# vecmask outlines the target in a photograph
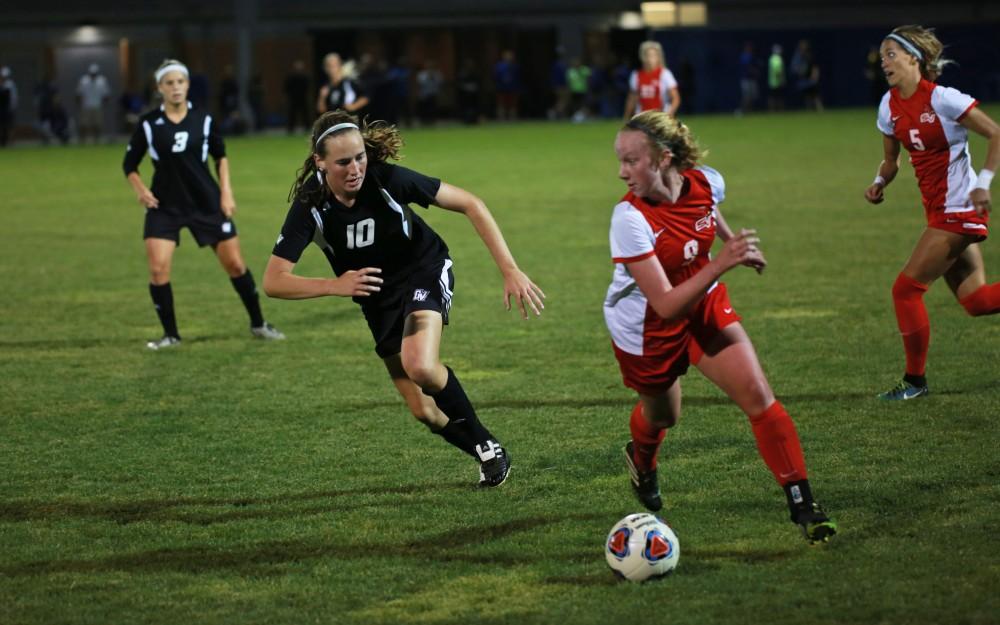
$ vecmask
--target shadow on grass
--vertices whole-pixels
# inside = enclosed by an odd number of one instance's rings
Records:
[[[28,576],[64,573],[103,573],[117,571],[140,573],[171,571],[195,573],[224,569],[260,574],[260,569],[288,563],[322,559],[363,561],[389,558],[414,560],[417,567],[422,562],[458,562],[495,567],[531,564],[545,556],[531,550],[513,553],[507,550],[476,553],[473,548],[521,533],[560,523],[598,520],[604,515],[579,513],[531,517],[489,525],[466,527],[434,534],[420,539],[397,543],[364,542],[349,544],[335,542],[303,541],[268,541],[246,547],[224,548],[201,546],[157,550],[117,555],[94,559],[38,561],[24,564],[0,566],[0,576]]]
[[[102,503],[83,501],[25,502],[0,502],[0,521],[16,522],[75,517],[101,518],[121,524],[145,521],[174,521],[204,525],[248,519],[287,518],[327,512],[336,512],[385,505],[379,498],[386,495],[411,495],[447,491],[473,490],[467,481],[466,482],[416,484],[385,488],[375,487],[344,489],[249,498],[213,498],[186,497]],[[288,504],[328,500],[325,505],[303,508],[288,508]],[[219,507],[216,511],[184,511],[177,508],[206,506]],[[401,505],[397,498],[391,505]],[[252,509],[256,506],[267,506],[260,509]],[[350,500],[344,504],[338,500]]]

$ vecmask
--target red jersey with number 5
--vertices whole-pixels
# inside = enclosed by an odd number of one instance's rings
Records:
[[[968,196],[977,180],[968,149],[967,130],[959,122],[978,104],[977,100],[953,88],[943,87],[927,80],[921,80],[915,93],[909,98],[902,98],[897,88],[890,89],[884,96],[879,107],[877,127],[884,134],[896,138],[908,150],[921,193],[925,211],[930,219],[933,212],[962,213],[973,210]]]
[[[684,330],[687,321],[668,323],[655,313],[628,270],[627,264],[657,256],[671,284],[675,286],[687,280],[710,261],[709,253],[716,234],[715,206],[724,200],[725,188],[722,176],[710,167],[700,166],[681,172],[684,181],[680,195],[675,202],[651,202],[630,192],[616,206],[613,213],[610,235],[612,257],[615,265],[612,283],[609,287],[604,304],[605,318],[614,343],[625,352],[637,355],[657,355],[668,347],[664,338]]]

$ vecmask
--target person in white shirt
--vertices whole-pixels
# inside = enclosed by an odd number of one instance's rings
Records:
[[[93,138],[94,143],[100,142],[103,137],[104,108],[110,96],[110,90],[107,80],[100,72],[99,66],[95,63],[89,66],[88,73],[81,77],[77,87],[77,96],[80,114],[79,123],[79,131],[81,143],[85,141],[88,135]]]

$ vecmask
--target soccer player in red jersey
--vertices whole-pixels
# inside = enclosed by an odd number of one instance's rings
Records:
[[[883,40],[880,48],[881,62],[890,88],[881,101],[876,125],[883,135],[884,156],[874,181],[864,192],[865,199],[874,205],[884,201],[884,188],[897,176],[901,143],[908,150],[920,190],[928,224],[892,288],[895,311],[905,350],[906,366],[904,378],[892,389],[879,395],[882,400],[908,400],[929,394],[925,373],[930,333],[928,316],[922,297],[933,281],[942,276],[960,303],[972,317],[1000,312],[1000,282],[986,284],[984,264],[978,243],[988,236],[988,217],[991,206],[990,183],[1000,160],[1000,126],[978,107],[978,101],[962,92],[933,83],[949,61],[942,57],[943,46],[930,29],[912,25],[897,27]],[[990,139],[985,162],[978,175],[973,168],[967,140],[968,129]]]
[[[748,415],[761,456],[786,494],[792,521],[801,526],[810,542],[827,541],[837,528],[813,499],[795,425],[771,390],[751,342],[731,304],[724,284],[718,281],[723,273],[740,264],[760,269],[765,265],[754,231],[743,230],[728,237],[717,258],[708,255],[717,230],[717,205],[724,200],[725,184],[717,170],[697,164],[703,154],[687,127],[663,111],[648,111],[631,118],[617,135],[615,149],[619,162],[619,175],[629,190],[613,210],[610,238],[615,271],[604,304],[605,317],[625,385],[638,393],[639,399],[630,416],[631,439],[625,449],[634,492],[649,510],[660,510],[662,503],[658,486],[656,456],[667,429],[677,424],[681,408],[680,377],[687,371],[691,343],[697,345],[699,369]]]
[[[678,109],[681,101],[677,81],[671,71],[665,67],[664,53],[661,45],[654,41],[646,41],[640,45],[639,56],[643,66],[641,70],[633,71],[629,79],[629,91],[625,106],[625,121],[638,113],[649,110],[668,112],[672,117]]]

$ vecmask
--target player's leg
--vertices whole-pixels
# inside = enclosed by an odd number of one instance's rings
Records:
[[[792,521],[801,526],[810,541],[826,540],[836,532],[836,527],[813,499],[799,437],[794,423],[782,404],[777,401],[764,373],[750,338],[740,323],[734,322],[720,329],[701,346],[704,352],[696,366],[711,381],[728,395],[749,418],[759,452],[774,477],[785,492]]]
[[[932,282],[947,272],[973,240],[970,236],[928,227],[921,236],[902,271],[891,288],[897,322],[904,346],[906,358],[906,369],[902,380],[892,389],[878,396],[885,400],[905,400],[925,396],[928,392],[925,370],[930,339],[930,325],[923,297]]]
[[[480,421],[464,389],[452,369],[442,364],[439,358],[439,349],[443,326],[443,315],[435,310],[420,309],[411,311],[405,318],[401,344],[400,359],[404,372],[423,392],[431,398],[439,409],[448,419],[448,426],[456,433],[455,440],[465,440],[467,445],[463,450],[469,452],[468,445],[480,462],[482,474],[480,484],[486,486],[497,486],[505,480],[509,470],[509,455],[492,434]]]
[[[258,338],[273,340],[278,340],[286,338],[283,334],[264,320],[260,306],[259,297],[254,278],[243,260],[238,235],[213,243],[213,249],[222,267],[229,276],[233,287],[239,296],[249,315],[252,335]]]
[[[977,243],[973,243],[966,248],[952,266],[944,274],[945,280],[959,302],[971,316],[978,316],[996,314],[1000,311],[1000,282],[986,285],[985,269],[981,251]]]
[[[144,241],[147,257],[150,277],[149,292],[159,319],[163,328],[163,338],[148,342],[147,347],[155,350],[176,345],[180,343],[180,336],[177,328],[172,291],[170,281],[172,261],[172,256],[178,244],[175,240],[153,237],[146,237]],[[147,226],[151,223],[147,217]]]
[[[625,448],[625,455],[633,490],[640,501],[648,510],[657,511],[662,508],[662,503],[657,472],[657,458],[659,449],[666,434],[666,430],[676,425],[681,413],[681,385],[679,379],[674,379],[667,388],[661,391],[648,390],[638,394],[639,398],[631,413],[629,425],[631,437]]]

